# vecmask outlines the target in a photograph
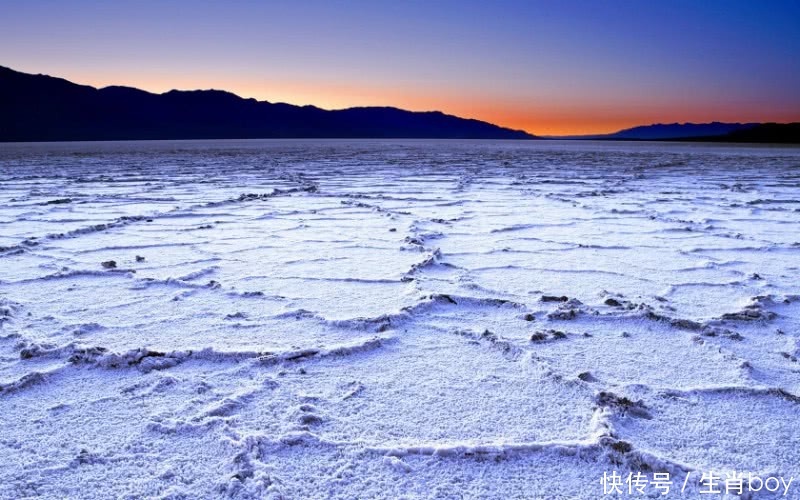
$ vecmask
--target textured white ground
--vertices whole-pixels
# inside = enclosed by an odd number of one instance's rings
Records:
[[[225,141],[214,142],[0,145],[0,498],[220,498],[601,498],[603,472],[670,472],[679,484],[690,473],[684,498],[698,497],[702,471],[734,471],[800,477],[800,149],[611,143],[363,141]],[[800,498],[796,483],[788,497]]]

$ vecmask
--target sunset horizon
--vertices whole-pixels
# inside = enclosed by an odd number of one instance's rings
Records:
[[[328,99],[323,98],[324,94],[308,92],[309,96],[317,96],[317,101],[292,100],[274,96],[287,95],[293,90],[302,89],[303,85],[279,85],[272,88],[284,88],[288,90],[268,94],[259,92],[257,88],[237,87],[235,82],[224,79],[199,80],[194,88],[189,80],[183,81],[177,85],[153,83],[133,77],[132,82],[118,82],[113,78],[80,79],[33,69],[24,73],[45,75],[64,79],[80,85],[86,85],[99,89],[110,87],[130,87],[156,94],[161,94],[171,91],[217,90],[232,93],[241,98],[273,103],[284,103],[299,106],[312,106],[327,110],[338,110],[359,107],[392,107],[417,112],[441,112],[464,118],[481,120],[507,128],[524,131],[537,136],[569,136],[609,134],[633,127],[656,124],[693,123],[791,123],[800,121],[800,115],[790,110],[769,115],[757,111],[742,113],[738,110],[722,110],[715,112],[694,113],[671,109],[662,114],[644,115],[640,118],[619,118],[593,122],[598,125],[576,125],[574,119],[580,115],[580,110],[561,109],[557,110],[564,115],[563,122],[553,119],[549,128],[538,124],[528,125],[532,113],[513,108],[512,104],[508,102],[508,114],[502,114],[500,109],[474,102],[460,105],[449,96],[440,99],[417,96],[404,100],[400,98],[391,101],[392,92],[387,93],[387,100],[377,99],[358,101],[366,95],[371,95],[368,91],[357,92],[350,88],[336,87]],[[20,72],[19,68],[9,68]]]
[[[358,2],[346,3],[359,9],[341,10],[323,2],[310,2],[302,8],[287,3],[222,5],[209,3],[193,6],[187,3],[94,6],[84,0],[69,7],[36,3],[3,7],[4,42],[0,47],[0,64],[22,72],[45,74],[100,88],[119,85],[160,93],[172,90],[218,89],[256,100],[333,109],[367,106],[390,106],[413,111],[437,111],[488,122],[537,135],[601,134],[653,123],[764,122],[800,122],[800,66],[790,55],[800,50],[800,6],[791,2],[775,2],[766,10],[751,2],[678,2],[663,6],[626,2],[618,4],[504,2],[493,6],[466,4],[409,2],[404,8]]]

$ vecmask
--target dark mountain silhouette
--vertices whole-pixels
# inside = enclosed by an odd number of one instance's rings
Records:
[[[768,123],[760,124],[750,128],[740,130],[736,130],[722,136],[699,138],[694,138],[694,140],[701,140],[713,142],[731,142],[754,143],[773,143],[800,144],[800,122],[786,124],[772,123]]]
[[[704,124],[685,123],[663,124],[658,124],[639,126],[609,134],[553,137],[559,139],[610,140],[630,140],[710,142],[742,142],[765,143],[789,143],[800,144],[800,123],[729,123],[713,122]]]
[[[714,122],[710,123],[700,124],[691,123],[657,124],[635,127],[610,134],[610,138],[621,140],[629,139],[644,140],[658,140],[680,138],[721,136],[735,131],[744,130],[759,125],[756,123],[727,123]]]
[[[729,123],[714,122],[702,124],[688,123],[658,124],[644,125],[622,130],[615,133],[564,137],[572,139],[617,140],[665,140],[698,137],[707,137],[722,136],[735,131],[744,130],[760,125],[756,123]]]
[[[390,107],[364,107],[330,111],[311,106],[300,106],[247,99],[219,90],[172,91],[156,94],[133,88],[114,86],[100,89],[72,83],[60,78],[22,73],[0,66],[0,141],[138,140],[143,139],[278,138],[458,138],[481,139],[532,139],[536,137],[525,132],[500,127],[483,121],[461,118],[439,112],[412,112]]]

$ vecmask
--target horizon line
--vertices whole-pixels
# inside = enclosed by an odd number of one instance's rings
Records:
[[[629,126],[602,131],[570,133],[541,133],[523,128],[473,116],[466,116],[440,108],[436,109],[407,107],[394,104],[359,104],[341,107],[325,107],[319,104],[294,102],[286,100],[273,100],[253,95],[245,95],[232,90],[214,87],[200,88],[183,88],[173,87],[166,90],[147,87],[116,83],[104,85],[93,83],[81,83],[68,78],[47,73],[30,73],[12,68],[8,66],[0,65],[0,67],[19,73],[60,79],[76,85],[85,86],[98,90],[113,88],[122,88],[133,89],[155,95],[163,95],[172,92],[220,92],[229,94],[244,100],[252,100],[262,103],[315,108],[324,111],[340,111],[352,109],[375,108],[389,108],[418,113],[438,113],[463,119],[479,121],[515,131],[520,131],[540,139],[552,139],[589,138],[611,135],[634,128],[655,126],[729,124],[738,125],[774,123],[781,124],[797,123],[800,119],[788,121],[761,120],[757,121],[744,120],[726,121],[715,119],[708,121],[656,121],[648,123],[634,122]]]

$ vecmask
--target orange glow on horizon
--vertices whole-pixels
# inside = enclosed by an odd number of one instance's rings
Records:
[[[208,75],[187,75],[177,78],[170,75],[139,73],[132,76],[110,78],[107,74],[58,75],[76,83],[91,85],[100,88],[112,85],[130,86],[157,93],[162,93],[174,89],[214,89],[225,90],[246,98],[299,105],[312,105],[326,109],[338,109],[361,106],[389,106],[416,111],[440,111],[465,118],[473,118],[542,136],[575,135],[611,133],[627,128],[655,123],[696,122],[787,122],[800,121],[800,109],[788,109],[765,116],[757,102],[735,107],[715,105],[704,102],[658,103],[653,99],[645,103],[617,102],[579,102],[551,97],[536,102],[458,92],[452,89],[431,87],[424,90],[399,86],[379,86],[371,87],[340,82],[325,82],[255,81],[232,77],[224,78]]]

